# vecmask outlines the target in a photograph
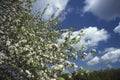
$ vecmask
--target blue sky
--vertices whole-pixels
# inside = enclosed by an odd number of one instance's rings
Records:
[[[74,29],[74,33],[73,37],[77,33],[79,29],[83,29],[83,30],[85,33],[85,35],[83,39],[82,38],[82,43],[84,43],[88,48],[89,49],[95,48],[97,51],[98,52],[94,55],[89,55],[86,60],[81,61],[79,58],[77,61],[74,62],[80,66],[82,66],[89,69],[97,69],[112,68],[120,68],[120,0],[38,0],[37,2],[33,4],[33,13],[37,12],[38,10],[42,11],[44,7],[45,9],[46,4],[49,4],[49,7],[45,13],[42,19],[46,21],[49,20],[50,15],[56,12],[55,17],[59,16],[59,18],[62,22],[61,26],[63,29],[73,27]],[[79,43],[78,46],[80,45]]]

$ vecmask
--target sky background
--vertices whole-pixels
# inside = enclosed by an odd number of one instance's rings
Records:
[[[79,59],[76,61],[74,62],[79,66],[83,66],[84,68],[91,69],[96,69],[115,68],[120,68],[120,0],[37,0],[37,2],[33,3],[33,7],[32,12],[34,14],[39,11],[43,11],[47,4],[49,4],[49,6],[44,14],[42,19],[45,21],[49,20],[51,15],[55,12],[55,15],[53,19],[59,16],[59,18],[62,22],[61,24],[61,28],[64,29],[68,28],[73,27],[74,31],[72,36],[75,36],[81,28],[84,32],[84,36],[82,39],[80,43],[78,43],[77,47],[82,44],[85,44],[89,50],[90,49],[95,48],[97,51],[97,53],[93,55],[91,55],[89,54],[87,58],[85,60],[81,60]]]

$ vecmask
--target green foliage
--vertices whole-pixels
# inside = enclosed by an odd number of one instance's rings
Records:
[[[82,72],[81,72],[81,70],[77,72],[77,74],[76,75],[74,75],[75,73],[73,73],[72,78],[71,80],[120,80],[120,77],[119,74],[120,74],[120,69],[105,69],[105,70],[98,70],[98,71],[93,71],[86,74],[86,72],[84,72],[84,70],[82,70]],[[66,74],[63,75],[63,77],[65,80],[70,80],[68,77],[68,75]],[[83,73],[82,75],[81,73]],[[84,73],[83,72],[84,72]]]

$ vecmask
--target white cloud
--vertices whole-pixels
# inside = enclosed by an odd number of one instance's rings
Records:
[[[114,48],[107,48],[103,53],[105,54],[100,57],[95,56],[95,57],[86,63],[89,65],[94,65],[102,62],[103,63],[107,63],[109,66],[111,62],[112,63],[120,62],[120,49]],[[95,62],[95,60],[96,60],[96,61]],[[96,64],[93,64],[94,63]]]
[[[113,66],[109,64],[106,66],[109,68],[113,68]]]
[[[86,63],[89,65],[93,65],[98,64],[100,59],[98,58],[100,57],[95,56],[95,57]]]
[[[117,17],[120,17],[120,0],[85,0],[84,4],[85,2],[84,11],[85,12],[91,12],[95,15],[103,19],[105,19],[109,20],[113,19]]]
[[[89,60],[93,58],[93,55],[90,53],[88,53],[84,61]]]
[[[120,61],[120,49],[113,48],[109,48],[105,50],[105,54],[101,57],[101,60],[108,63],[114,63]]]
[[[115,27],[114,31],[115,33],[119,33],[120,35],[120,23],[119,21],[119,25]]]
[[[65,11],[63,11],[59,18],[61,21],[65,20],[66,19],[66,15],[72,12],[73,10],[73,8],[72,7],[68,7]]]
[[[34,14],[38,12],[38,11],[42,12],[46,7],[49,3],[49,5],[48,8],[46,10],[43,16],[43,20],[45,20],[46,21],[50,19],[51,15],[55,13],[55,17],[53,18],[55,18],[60,15],[61,12],[65,9],[68,2],[68,0],[63,0],[65,1],[59,0],[37,0],[34,4],[33,2],[33,6],[32,13]]]
[[[89,28],[84,28],[83,30],[83,34],[85,34],[81,37],[80,42],[79,42],[75,45],[77,49],[78,48],[79,48],[83,45],[87,46],[85,47],[90,47],[97,46],[98,45],[100,41],[106,41],[108,39],[109,35],[107,31],[103,29],[99,29],[96,27],[87,27]],[[71,37],[72,38],[78,35],[79,33],[79,31],[74,31]],[[57,41],[62,42],[64,37],[68,34],[67,33],[63,33],[62,36],[62,38]]]
[[[96,27],[89,27],[84,29],[83,30],[84,34],[83,38],[82,43],[85,43],[85,45],[90,46],[97,46],[100,41],[106,41],[107,40],[109,36],[107,31],[103,29],[99,29]]]

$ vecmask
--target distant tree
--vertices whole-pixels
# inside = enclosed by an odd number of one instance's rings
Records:
[[[93,71],[92,71],[88,73],[88,71],[82,68],[79,68],[81,69],[76,72],[73,72],[72,74],[72,78],[69,78],[69,74],[63,74],[62,77],[66,80],[120,80],[120,75],[119,77],[120,72],[120,68],[116,69],[109,69],[99,70],[95,71],[97,70]]]
[[[43,12],[36,14],[35,16],[31,14],[31,7],[33,0],[0,0],[0,79],[5,80],[50,80],[55,79],[64,80],[61,78],[59,78],[64,71],[71,70],[72,68],[75,70],[77,69],[77,65],[74,63],[69,61],[70,57],[76,59],[79,52],[80,51],[85,49],[81,46],[80,49],[75,49],[75,44],[77,44],[80,39],[82,35],[82,31],[80,29],[80,33],[76,36],[71,38],[72,32],[70,29],[63,30],[59,30],[55,29],[55,26],[57,26],[58,20],[56,19],[45,22],[41,19],[46,9],[46,7]],[[66,35],[62,38],[63,40],[64,41],[60,42],[58,40],[65,31]],[[55,15],[53,13],[53,15],[51,17]]]

